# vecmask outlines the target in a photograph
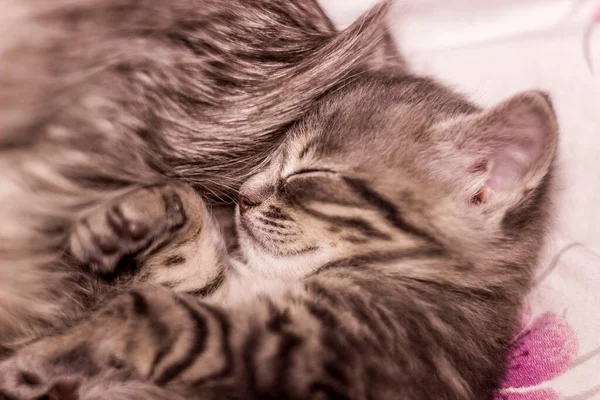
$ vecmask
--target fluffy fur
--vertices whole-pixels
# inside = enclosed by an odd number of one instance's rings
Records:
[[[112,287],[68,260],[65,250],[72,225],[93,213],[94,209],[134,188],[171,179],[185,181],[213,199],[227,199],[235,194],[240,184],[256,170],[279,142],[285,129],[302,115],[314,100],[364,70],[399,62],[384,43],[383,6],[373,11],[339,35],[314,1],[262,0],[241,1],[221,0],[101,0],[1,1],[4,34],[0,39],[2,70],[0,77],[0,221],[0,351],[40,334],[63,319],[74,318]]]
[[[8,398],[29,399],[44,397],[63,399],[97,399],[99,387],[160,399],[171,393],[186,399],[491,399],[504,373],[505,354],[517,328],[521,302],[528,289],[547,226],[551,178],[558,140],[557,122],[549,98],[541,92],[523,92],[486,111],[429,78],[365,73],[353,83],[324,97],[307,116],[294,125],[267,165],[242,185],[236,221],[242,254],[218,280],[223,263],[196,260],[193,254],[213,254],[202,234],[190,235],[201,220],[202,231],[215,229],[193,192],[176,184],[144,189],[147,200],[139,203],[134,192],[101,212],[117,215],[109,230],[87,223],[88,241],[79,241],[80,254],[116,254],[108,243],[128,243],[143,252],[152,247],[146,240],[150,226],[173,235],[170,240],[187,239],[150,256],[146,272],[177,276],[171,268],[200,273],[205,281],[204,289],[183,295],[177,285],[188,284],[188,278],[161,282],[172,289],[144,285],[119,297],[97,314],[63,334],[37,343],[0,365],[0,388]]]

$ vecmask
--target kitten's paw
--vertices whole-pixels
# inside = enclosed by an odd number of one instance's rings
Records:
[[[103,206],[92,214],[75,225],[69,240],[69,253],[76,263],[103,277],[109,278],[129,268],[135,258],[169,241],[186,222],[187,218],[182,200],[176,185],[164,185],[137,189]]]
[[[41,399],[54,400],[76,400],[80,399],[79,392],[82,380],[80,376],[72,375],[56,376],[40,364],[25,360],[15,358],[0,364],[0,400],[37,400]]]

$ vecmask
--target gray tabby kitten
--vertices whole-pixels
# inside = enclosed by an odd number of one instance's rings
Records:
[[[242,185],[236,218],[242,256],[229,261],[203,203],[191,189],[174,183],[137,190],[100,209],[76,230],[71,242],[77,259],[101,258],[107,267],[115,264],[122,255],[160,246],[141,268],[167,287],[141,286],[117,298],[93,316],[61,334],[31,345],[0,365],[0,390],[10,399],[491,399],[504,371],[505,354],[516,329],[521,302],[528,289],[548,222],[549,190],[558,139],[557,122],[549,98],[539,91],[523,92],[486,111],[434,81],[420,77],[366,72],[354,82],[322,99],[306,117],[294,125],[267,165]],[[207,283],[202,291],[185,294],[188,276]]]
[[[280,142],[285,129],[307,110],[312,101],[361,71],[401,62],[382,41],[385,6],[376,8],[339,35],[314,0],[64,0],[16,2],[1,0],[0,56],[2,60],[0,79],[0,230],[0,355],[19,343],[42,334],[48,328],[75,317],[120,284],[114,275],[122,269],[106,268],[94,259],[85,264],[72,263],[66,242],[73,225],[130,189],[173,179],[189,183],[205,195],[224,199],[235,195],[240,184],[257,169]]]

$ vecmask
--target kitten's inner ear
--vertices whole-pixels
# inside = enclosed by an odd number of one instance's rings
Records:
[[[460,147],[470,153],[469,158],[476,160],[469,171],[479,183],[472,198],[474,204],[481,204],[509,198],[516,200],[522,198],[524,194],[538,186],[548,172],[556,152],[558,140],[558,131],[556,118],[549,97],[541,92],[532,91],[523,93],[507,100],[469,122],[462,134]]]

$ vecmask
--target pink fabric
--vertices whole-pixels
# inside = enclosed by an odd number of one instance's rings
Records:
[[[561,400],[560,396],[551,389],[535,388],[540,384],[553,379],[568,370],[577,352],[577,343],[575,334],[566,321],[556,314],[548,312],[534,319],[517,337],[513,344],[509,358],[507,376],[502,386],[502,390],[496,395],[495,400]],[[510,389],[521,389],[523,388],[531,388],[524,392],[511,392]],[[528,320],[528,310],[524,315],[524,320]]]
[[[575,242],[566,242],[557,237],[553,239],[553,246],[548,248],[549,252],[536,272],[536,284],[526,302],[527,306],[522,313],[522,328],[513,341],[508,355],[506,376],[493,400],[600,400],[600,331],[600,314],[597,309],[600,304],[600,257]]]
[[[508,393],[510,394],[502,393],[498,394],[495,398],[495,400],[563,400],[554,390],[550,389],[539,389],[530,392],[518,393]]]
[[[534,320],[532,324],[520,334],[514,343],[509,361],[507,378],[504,387],[524,387],[533,386],[554,378],[567,370],[577,353],[577,346],[575,334],[565,320],[553,313],[545,313]]]

